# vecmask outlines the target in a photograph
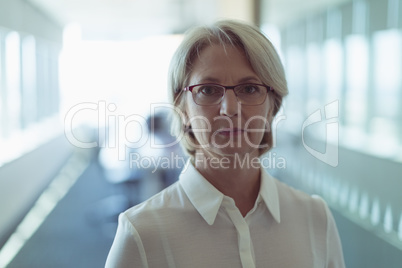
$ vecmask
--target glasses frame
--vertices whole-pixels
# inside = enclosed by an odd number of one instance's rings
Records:
[[[241,105],[252,106],[256,106],[260,105],[265,102],[267,96],[269,92],[273,92],[275,90],[271,87],[263,84],[253,83],[244,83],[233,86],[225,86],[215,83],[200,83],[202,84],[198,84],[185,87],[183,90],[186,91],[193,93],[193,88],[199,86],[205,85],[209,85],[218,86],[224,88],[224,93],[218,103],[210,104],[202,104],[202,105],[197,103],[194,98],[194,95],[192,94],[193,99],[196,104],[200,106],[208,106],[219,105],[222,101],[225,95],[227,90],[233,90],[234,93],[236,97],[237,102],[241,104]],[[264,99],[260,104],[245,104],[240,102],[236,93],[234,90],[237,87],[244,85],[251,85],[262,86],[266,88],[267,92],[267,94]]]

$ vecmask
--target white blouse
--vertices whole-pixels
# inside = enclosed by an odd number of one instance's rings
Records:
[[[311,196],[285,185],[272,177],[262,169],[260,192],[253,209],[244,218],[236,207],[233,199],[224,195],[208,182],[191,164],[187,164],[178,182],[142,203],[120,214],[117,232],[106,262],[106,267],[196,267],[248,267],[278,267],[282,268],[345,267],[340,241],[334,220],[325,202],[317,196]]]

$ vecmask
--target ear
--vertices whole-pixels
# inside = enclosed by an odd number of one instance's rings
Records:
[[[274,114],[274,108],[271,106],[268,112],[267,119],[266,123],[265,121],[265,126],[266,132],[271,132],[272,130],[272,124],[275,117]]]
[[[267,119],[270,124],[272,124],[273,121],[276,114],[276,105],[275,100],[270,100],[269,105],[270,105],[269,107],[268,116],[267,114]]]
[[[188,115],[186,111],[183,111],[182,116],[182,128],[185,134],[186,133],[192,132],[191,131],[191,125]],[[183,109],[186,110],[186,109],[187,108]]]
[[[184,131],[184,133],[191,133],[192,131],[191,125],[184,125],[183,129]]]

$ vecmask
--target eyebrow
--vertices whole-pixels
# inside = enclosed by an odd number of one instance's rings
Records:
[[[199,81],[202,83],[219,83],[219,79],[211,77],[206,77],[202,79]]]
[[[248,76],[243,78],[238,81],[239,84],[243,83],[252,82],[261,83],[260,79],[257,78],[259,77],[253,76]],[[200,83],[220,83],[220,80],[216,78],[212,77],[206,77],[202,79],[201,78]]]
[[[261,83],[260,79],[257,78],[259,77],[253,76],[249,76],[244,78],[243,78],[239,80],[239,83],[252,82],[250,81],[255,82]]]

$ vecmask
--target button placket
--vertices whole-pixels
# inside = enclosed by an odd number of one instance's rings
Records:
[[[225,208],[237,231],[238,237],[238,243],[239,253],[241,261],[243,267],[251,267],[249,268],[255,267],[255,261],[253,256],[250,232],[249,227],[247,223],[245,218],[243,217],[238,209],[235,205],[233,200],[226,200],[230,202],[226,202]]]

